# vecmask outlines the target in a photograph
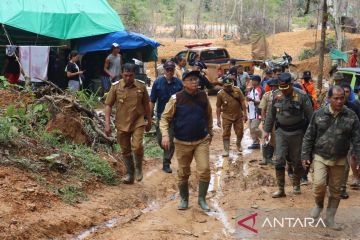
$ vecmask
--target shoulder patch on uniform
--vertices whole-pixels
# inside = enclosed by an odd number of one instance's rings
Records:
[[[111,85],[117,85],[120,81],[121,80],[117,80],[119,81],[111,82]]]
[[[170,97],[175,100],[176,100],[176,94],[174,94]]]
[[[145,82],[141,80],[137,79],[135,79],[136,81],[140,83],[145,85]]]

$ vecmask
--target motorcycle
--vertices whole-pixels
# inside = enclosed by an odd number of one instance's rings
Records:
[[[294,72],[294,71],[296,67],[292,62],[293,58],[288,54],[285,51],[284,53],[281,58],[280,58],[273,60],[271,59],[265,60],[265,64],[268,69],[281,69],[282,72],[285,72],[287,69],[288,71],[289,72]]]

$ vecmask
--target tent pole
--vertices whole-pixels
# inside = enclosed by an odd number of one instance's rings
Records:
[[[17,62],[18,62],[20,69],[20,73],[24,76],[25,82],[25,86],[29,87],[31,82],[30,77],[26,76],[25,72],[24,71],[23,67],[16,52],[14,54]],[[4,24],[2,24],[2,27],[9,43],[10,45],[14,45],[13,44],[9,36]]]

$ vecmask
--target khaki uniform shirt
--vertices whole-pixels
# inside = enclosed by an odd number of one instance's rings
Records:
[[[175,72],[174,76],[181,80],[182,80],[183,71],[182,70],[177,64],[175,68]]]
[[[145,119],[144,121],[145,111],[144,105],[149,103],[149,96],[145,85],[136,79],[131,86],[125,86],[125,82],[122,78],[117,84],[111,86],[111,88],[106,99],[105,104],[112,106],[116,103],[116,127],[118,131],[132,132],[133,130],[137,128],[145,125]]]
[[[164,112],[162,114],[160,122],[160,129],[163,137],[168,136],[168,132],[170,125],[171,122],[175,114],[176,108],[176,95],[173,95],[170,99],[166,105]],[[208,121],[208,131],[209,135],[213,136],[213,124],[212,109],[209,101],[208,103],[207,115]],[[185,143],[182,141],[176,140],[178,141],[176,142],[180,142]],[[192,142],[192,144],[197,144],[194,142]],[[203,140],[199,140],[200,143]]]
[[[262,98],[260,102],[259,107],[261,109],[265,109],[267,113],[269,109],[267,109],[271,106],[273,99],[273,93],[271,90],[270,92],[266,92]]]
[[[233,86],[233,90],[230,94],[234,97],[232,97],[223,89],[218,92],[217,97],[216,107],[222,108],[221,109],[223,119],[224,118],[230,120],[236,120],[243,117],[243,111],[241,103],[243,103],[245,100],[244,96],[239,88]],[[235,97],[236,99],[233,98]]]

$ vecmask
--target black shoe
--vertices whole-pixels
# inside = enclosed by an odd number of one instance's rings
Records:
[[[162,170],[166,173],[172,173],[172,168],[171,170],[170,164],[163,164],[163,166]]]
[[[340,194],[340,198],[343,199],[348,199],[349,197],[348,192],[347,194],[346,189],[342,189]]]
[[[260,149],[260,144],[254,144],[256,143],[253,144],[247,148],[250,149],[254,149],[252,150],[256,149]]]

